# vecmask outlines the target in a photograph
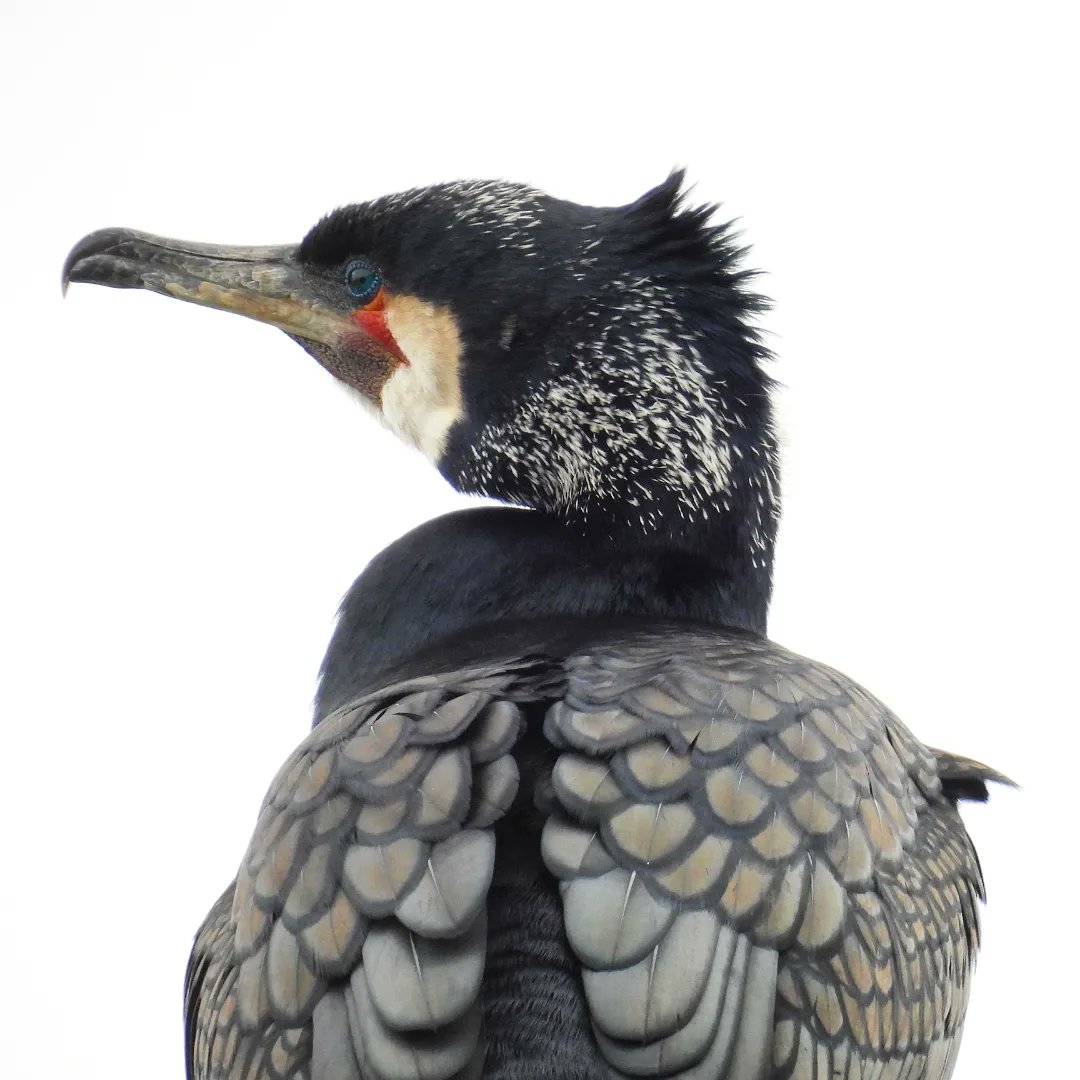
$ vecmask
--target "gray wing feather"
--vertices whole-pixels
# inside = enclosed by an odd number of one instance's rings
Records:
[[[477,999],[484,967],[485,921],[482,916],[473,919],[467,931],[456,937],[435,939],[424,937],[391,920],[372,928],[364,942],[362,954],[364,970],[373,1003],[386,1024],[398,1031],[432,1031],[457,1021]]]
[[[360,1064],[357,1053],[353,1047],[348,1008],[344,992],[331,990],[321,998],[313,1011],[312,1032],[311,1080],[361,1080]]]
[[[584,987],[595,1023],[613,1038],[644,1043],[652,1042],[679,1029],[700,1003],[712,965],[719,929],[718,921],[710,911],[684,912],[676,918],[652,951],[637,963],[627,967],[597,970],[586,968],[583,974]]]
[[[741,1080],[881,1077],[946,1080],[954,1065],[975,951],[982,884],[977,859],[941,780],[998,779],[987,767],[925,748],[881,704],[844,676],[757,639],[668,629],[571,655],[557,696],[549,669],[516,661],[397,684],[328,715],[288,760],[271,786],[236,884],[213,909],[195,944],[186,989],[189,1075],[200,1080],[480,1080],[484,1061],[480,994],[486,949],[485,906],[495,856],[491,828],[513,805],[522,779],[512,752],[525,724],[517,701],[557,698],[544,726],[554,757],[550,775],[528,776],[546,820],[540,844],[544,862],[559,882],[567,939],[579,962],[597,1047],[612,1075]]]
[[[923,747],[883,705],[842,675],[764,641],[684,630],[594,647],[567,660],[567,693],[546,715],[545,734],[560,753],[551,772],[555,806],[544,829],[542,856],[561,884],[568,939],[580,962],[598,1046],[616,1075],[723,1078],[730,1080],[884,1075],[942,1080],[952,1068],[978,936],[977,900],[983,890],[975,854],[953,806],[942,795],[941,754]],[[991,769],[962,761],[953,772],[990,778]]]
[[[480,989],[486,945],[485,901],[492,874],[495,844],[489,828],[509,809],[518,788],[518,771],[510,753],[525,725],[517,700],[530,700],[548,670],[531,661],[510,661],[391,686],[353,702],[322,720],[285,764],[271,785],[234,887],[222,898],[198,936],[190,967],[187,998],[189,1076],[196,1080],[460,1080],[478,1073],[482,1060]]]

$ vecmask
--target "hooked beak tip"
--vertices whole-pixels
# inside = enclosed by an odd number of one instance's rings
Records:
[[[105,228],[89,234],[76,243],[67,256],[62,267],[61,280],[62,293],[65,297],[71,282],[114,283],[109,279],[115,276],[115,266],[110,266],[111,273],[100,275],[104,267],[109,256],[114,254],[121,245],[132,238],[130,230],[115,228]]]

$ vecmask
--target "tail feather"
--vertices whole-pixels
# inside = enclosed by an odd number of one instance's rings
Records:
[[[987,783],[996,783],[1015,788],[1019,786],[1015,781],[990,767],[975,760],[938,749],[931,749],[937,761],[938,774],[942,782],[944,795],[955,803],[960,800],[986,802],[989,796]]]

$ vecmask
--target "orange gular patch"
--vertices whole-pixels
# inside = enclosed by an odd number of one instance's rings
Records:
[[[398,345],[387,323],[385,290],[381,286],[375,297],[363,307],[352,312],[351,316],[366,336],[380,345],[400,364],[408,365],[409,361]]]

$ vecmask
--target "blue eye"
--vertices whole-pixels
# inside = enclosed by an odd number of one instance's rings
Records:
[[[345,270],[345,279],[348,290],[352,296],[361,301],[369,301],[377,294],[382,283],[382,277],[368,262],[357,260],[349,263]]]

